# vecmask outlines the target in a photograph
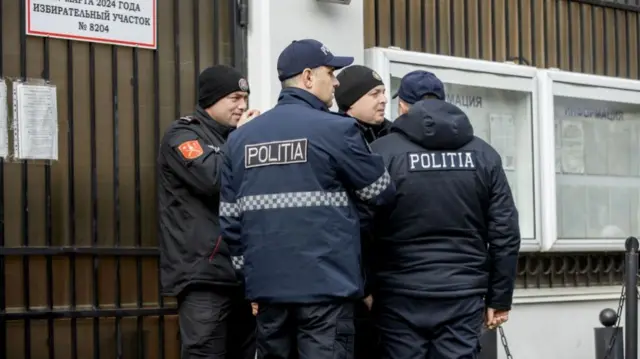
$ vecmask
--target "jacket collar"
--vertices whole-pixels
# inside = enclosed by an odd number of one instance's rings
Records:
[[[291,104],[300,104],[308,106],[314,109],[328,112],[329,110],[326,104],[309,92],[298,88],[289,87],[282,89],[279,95],[278,100],[278,105]]]
[[[196,108],[195,117],[209,129],[214,132],[226,139],[230,133],[234,128],[220,123],[212,118],[199,104]]]

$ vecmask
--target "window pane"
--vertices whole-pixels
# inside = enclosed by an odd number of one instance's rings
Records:
[[[620,239],[639,232],[640,155],[640,105],[556,96],[554,96],[555,126],[557,214],[558,218],[558,239]]]
[[[456,105],[467,114],[474,128],[475,135],[483,139],[492,145],[502,157],[503,163],[520,215],[521,237],[528,239],[535,239],[534,173],[532,148],[533,144],[531,102],[531,93],[511,90],[490,89],[472,86],[445,83],[445,91],[447,101]],[[395,94],[400,84],[400,77],[391,77],[391,94]],[[397,117],[398,98],[390,101],[392,120]]]

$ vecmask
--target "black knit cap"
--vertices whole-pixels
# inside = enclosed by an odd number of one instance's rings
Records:
[[[198,103],[201,107],[206,109],[217,102],[221,99],[230,94],[237,91],[244,91],[249,93],[249,86],[247,81],[241,73],[235,69],[224,65],[215,65],[202,71],[198,78],[199,86],[199,93]]]
[[[337,105],[341,111],[347,111],[352,105],[373,88],[380,85],[384,85],[380,76],[375,71],[368,67],[360,65],[353,65],[344,69],[336,76],[340,84],[335,91],[335,97]]]

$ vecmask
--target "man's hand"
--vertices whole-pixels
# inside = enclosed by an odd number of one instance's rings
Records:
[[[245,124],[261,114],[260,110],[255,109],[251,109],[249,110],[244,112],[238,122],[237,127],[239,127]]]
[[[258,308],[259,308],[257,303],[251,303],[252,310],[252,314],[255,316],[256,316],[258,312]]]
[[[494,329],[498,327],[504,323],[508,321],[509,314],[509,310],[496,310],[492,308],[487,308],[486,312],[485,321],[485,325],[490,329]]]
[[[364,304],[367,306],[368,310],[371,310],[372,308],[373,303],[373,299],[372,295],[370,295],[363,299]]]

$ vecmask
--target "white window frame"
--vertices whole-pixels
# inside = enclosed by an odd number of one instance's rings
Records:
[[[522,238],[521,252],[534,252],[542,250],[542,227],[540,185],[540,160],[538,112],[539,108],[538,99],[538,82],[536,78],[537,71],[535,67],[518,65],[513,63],[500,63],[488,61],[408,51],[390,48],[374,48],[365,49],[365,64],[375,70],[382,78],[386,88],[391,89],[391,77],[401,77],[411,71],[422,68],[436,70],[438,77],[447,83],[505,90],[525,91],[531,93],[532,133],[532,145],[534,177],[533,181],[534,193],[533,198],[534,238]],[[385,115],[388,119],[391,115],[391,108],[387,106]]]
[[[539,108],[539,137],[540,145],[538,149],[542,167],[539,169],[542,181],[545,185],[540,193],[542,198],[542,215],[540,219],[542,226],[542,251],[564,252],[617,251],[624,251],[626,238],[594,239],[558,239],[558,227],[556,189],[554,107],[554,96],[560,96],[636,104],[640,104],[640,81],[619,78],[569,72],[556,69],[538,70]],[[604,87],[608,91],[600,91]]]

